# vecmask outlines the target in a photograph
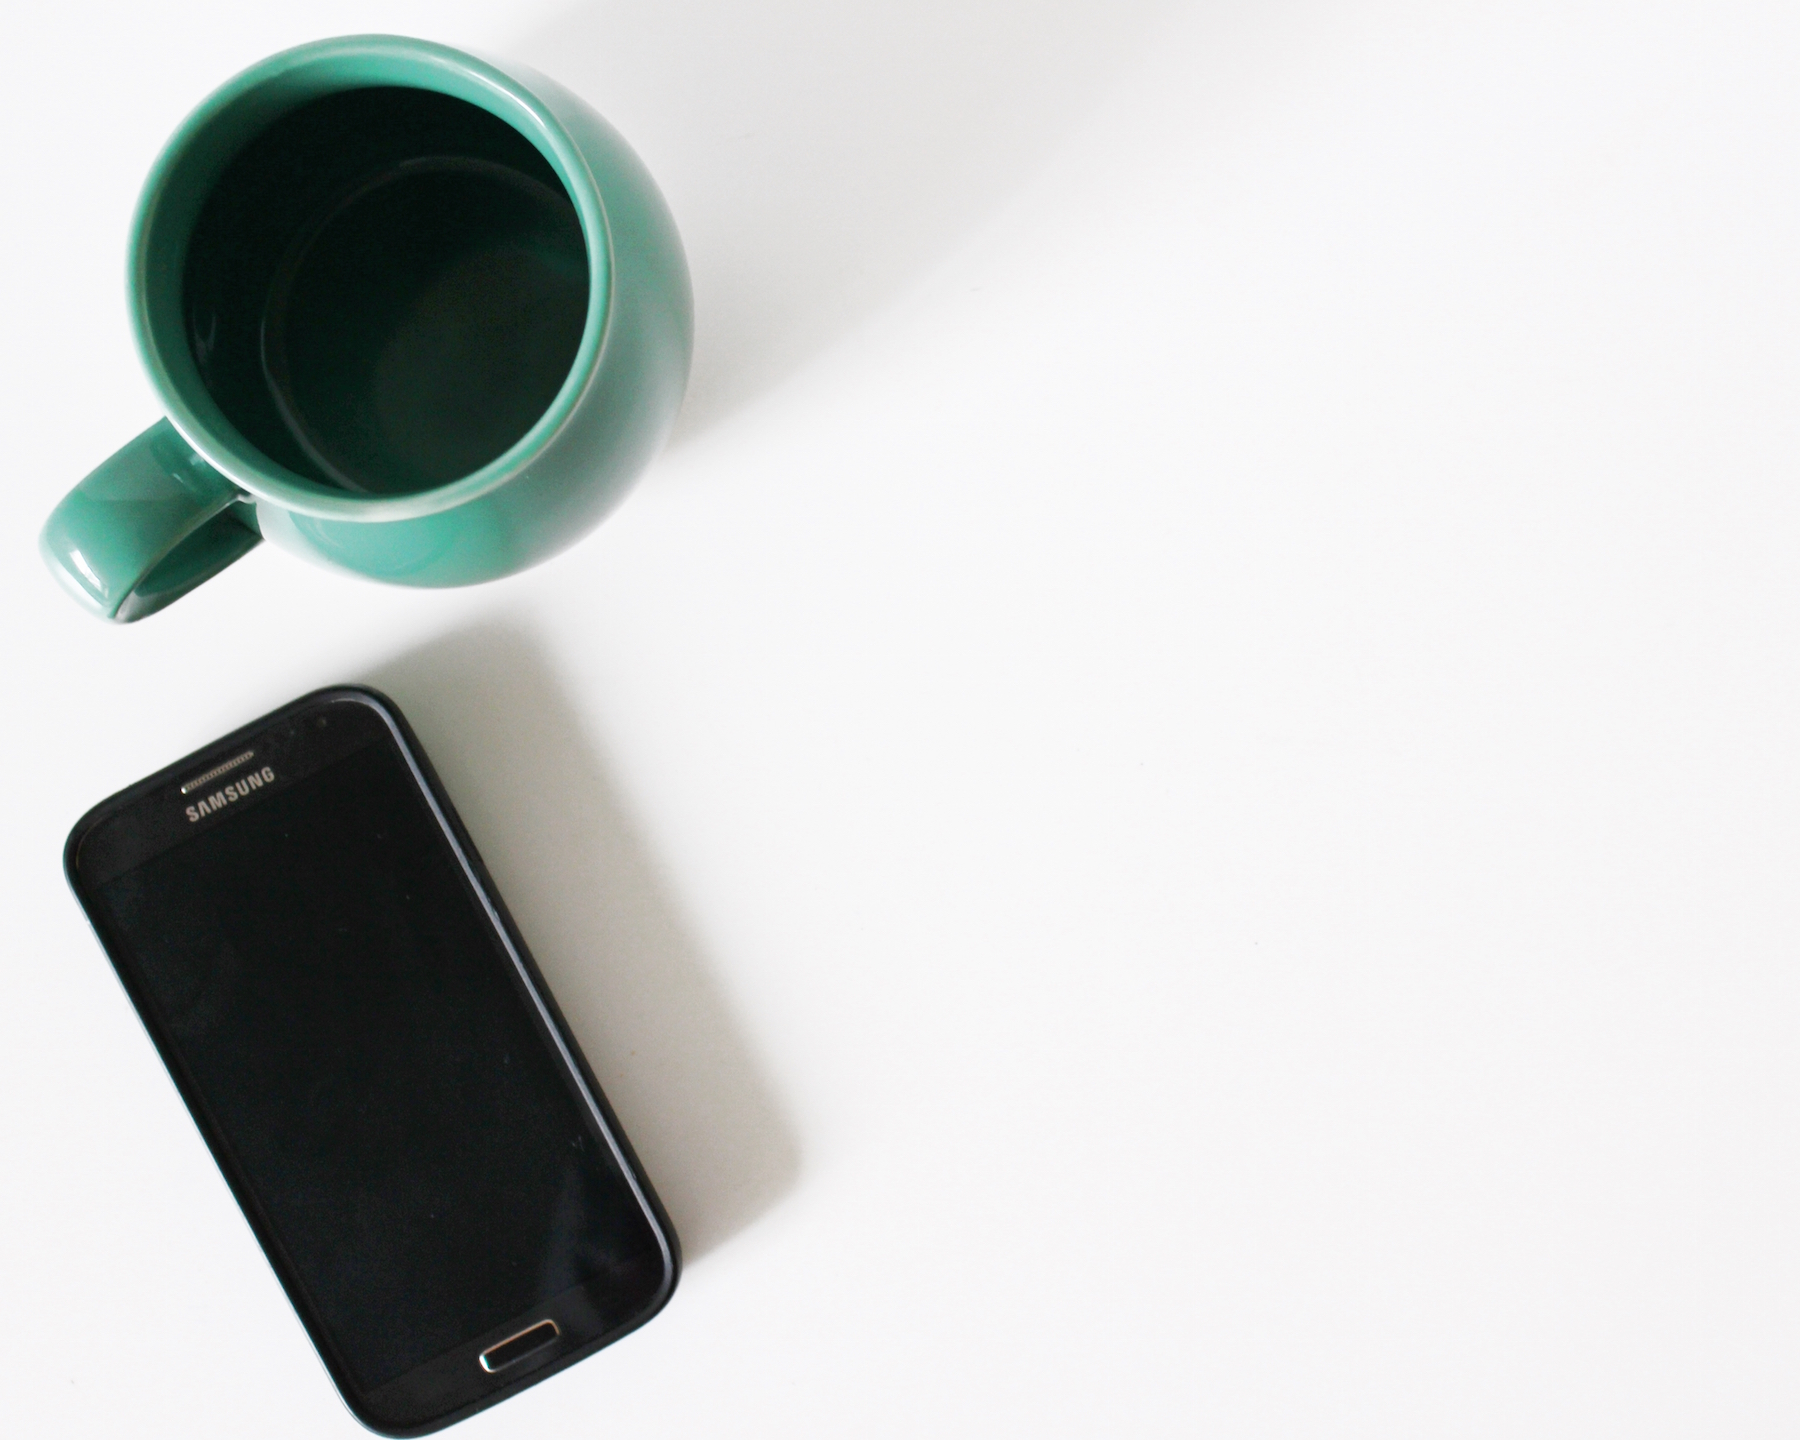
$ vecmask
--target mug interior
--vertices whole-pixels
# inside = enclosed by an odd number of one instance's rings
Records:
[[[482,86],[456,94],[464,68],[443,65],[441,46],[363,41],[388,63],[371,67],[362,52],[275,57],[210,100],[170,145],[139,220],[140,337],[178,426],[216,464],[255,492],[273,487],[342,503],[423,498],[502,467],[517,452],[529,452],[574,393],[603,313],[605,276],[569,180],[569,166],[533,113],[523,127],[511,97]],[[414,45],[436,64],[408,65]]]

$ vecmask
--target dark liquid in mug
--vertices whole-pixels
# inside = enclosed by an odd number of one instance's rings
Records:
[[[585,325],[589,293],[586,245],[574,207],[551,167],[529,141],[498,118],[466,102],[427,91],[384,87],[330,94],[281,117],[231,161],[201,212],[188,253],[183,292],[192,352],[208,389],[234,427],[276,462],[320,483],[354,493],[398,495],[434,488],[478,470],[514,445],[547,409],[570,371]]]

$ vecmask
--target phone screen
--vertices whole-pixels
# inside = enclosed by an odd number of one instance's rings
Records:
[[[179,799],[162,823],[186,829],[166,849],[97,837],[84,866],[90,911],[192,1107],[249,1209],[253,1203],[355,1385],[369,1392],[575,1288],[597,1285],[636,1294],[669,1260],[640,1196],[628,1181],[496,924],[401,749],[363,704],[329,706],[350,749],[302,764],[303,724],[263,742],[276,763],[242,770],[239,796],[200,823]],[[108,874],[144,847],[156,853]]]

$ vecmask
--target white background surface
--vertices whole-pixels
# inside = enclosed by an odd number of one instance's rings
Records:
[[[5,616],[4,1003],[0,1005],[0,1427],[13,1436],[355,1435],[58,874],[66,829],[92,802],[304,690],[349,677],[389,688],[421,731],[686,1238],[692,1264],[669,1311],[620,1345],[464,1426],[476,1437],[1792,1436],[1800,1425],[1797,1085],[1800,730],[1796,363],[1800,17],[1780,3],[1559,5],[1017,0],[612,0],[604,5],[64,3],[9,14],[0,269],[0,613]],[[129,344],[121,284],[127,218],[156,149],[201,95],[259,56],[307,38],[383,28],[522,57],[576,88],[625,132],[661,179],[690,245],[701,327],[693,393],[670,450],[601,532],[535,573],[466,593],[403,593],[339,579],[267,548],[160,617],[114,630],[78,614],[35,559],[36,529],[62,491],[157,414]]]

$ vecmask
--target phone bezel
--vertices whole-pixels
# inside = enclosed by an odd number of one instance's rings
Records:
[[[343,1401],[358,1421],[377,1433],[400,1437],[430,1434],[546,1379],[645,1324],[666,1305],[679,1279],[681,1249],[673,1227],[440,781],[398,706],[370,686],[340,685],[312,692],[193,753],[94,806],[74,825],[64,851],[64,873],[115,973]],[[510,959],[516,986],[526,998],[541,1040],[564,1071],[597,1137],[611,1150],[657,1241],[663,1262],[644,1299],[613,1305],[602,1281],[578,1287],[509,1319],[392,1381],[368,1390],[359,1385],[332,1340],[246,1178],[207,1116],[204,1097],[185,1074],[177,1051],[120,958],[124,945],[110,933],[104,909],[92,899],[81,866],[82,847],[103,825],[154,807],[181,803],[180,784],[274,733],[312,734],[305,722],[320,710],[349,703],[365,707],[380,719],[382,734],[294,771],[288,784],[368,743],[389,743],[400,755],[440,828],[444,843]],[[486,1372],[477,1361],[482,1350],[541,1316],[558,1320],[559,1340],[496,1373]],[[185,830],[167,844],[145,849],[134,865],[187,838]],[[230,824],[235,807],[206,818],[205,824]]]

